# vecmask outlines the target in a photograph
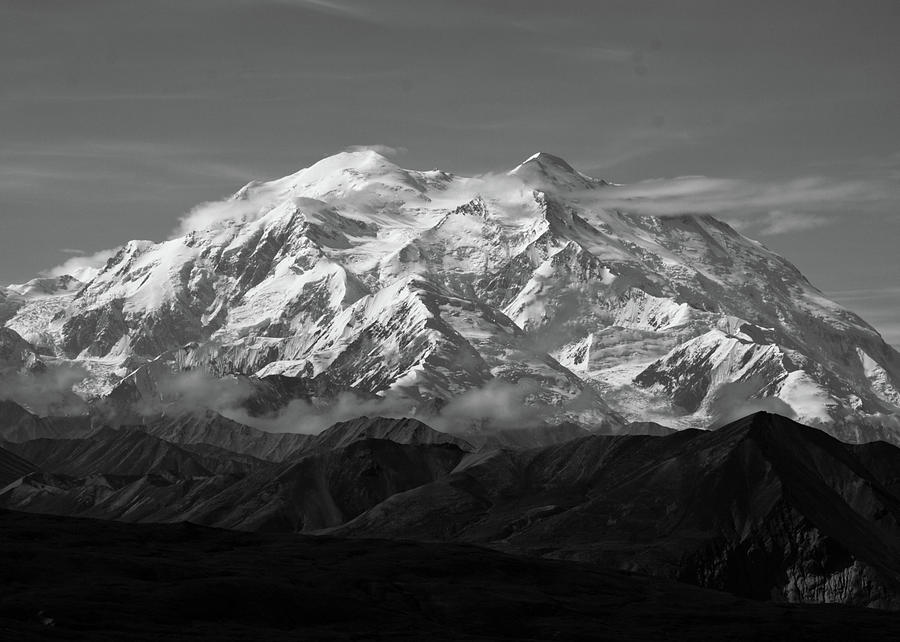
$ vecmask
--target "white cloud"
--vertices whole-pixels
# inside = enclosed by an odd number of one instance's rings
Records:
[[[513,427],[539,422],[547,411],[545,406],[526,402],[527,398],[536,394],[541,389],[534,380],[522,379],[514,383],[495,379],[489,381],[482,387],[469,390],[450,400],[440,411],[440,418],[448,429],[473,422],[484,423],[493,427]]]
[[[826,225],[832,220],[827,217],[815,214],[794,212],[778,210],[773,210],[764,215],[758,222],[761,226],[756,233],[771,236],[812,229]]]
[[[475,425],[485,428],[510,428],[538,425],[555,410],[533,398],[540,388],[536,382],[524,379],[514,383],[496,379],[487,382],[483,387],[471,389],[451,399],[438,411],[428,409],[423,411],[418,408],[420,401],[393,395],[376,398],[364,398],[350,392],[341,393],[327,403],[315,404],[297,398],[277,411],[264,416],[250,416],[234,399],[202,389],[202,394],[193,397],[197,407],[211,407],[231,419],[259,429],[274,432],[293,432],[316,434],[338,422],[362,416],[415,417],[438,430],[453,432]],[[216,389],[223,384],[219,380],[206,383]],[[210,403],[211,399],[226,399],[228,403]]]
[[[257,219],[264,215],[269,201],[265,194],[255,194],[248,192],[244,198],[235,198],[219,201],[212,201],[198,205],[182,218],[173,234],[175,236],[183,235],[193,231],[208,229],[215,225],[240,222],[249,222]]]
[[[746,381],[737,381],[724,384],[716,391],[710,404],[711,426],[716,429],[755,412],[763,411],[778,414],[793,419],[797,416],[792,406],[780,398],[771,396],[759,396],[761,391],[766,388],[767,382],[762,378],[756,378]]]
[[[407,148],[403,147],[397,147],[381,144],[373,144],[371,145],[354,145],[346,147],[343,151],[348,152],[373,151],[386,157],[395,157],[407,153]]]
[[[89,255],[84,254],[73,256],[61,264],[42,273],[42,275],[52,277],[70,275],[83,282],[90,281],[105,265],[108,260],[117,252],[119,248],[101,250]],[[67,254],[73,254],[80,251],[70,248],[65,248],[60,251]]]
[[[438,410],[425,400],[389,393],[383,397],[362,396],[350,391],[344,391],[328,399],[319,399],[314,402],[296,398],[284,406],[265,415],[252,415],[245,407],[256,391],[250,379],[239,377],[218,377],[202,371],[176,372],[160,380],[155,394],[144,398],[137,406],[138,411],[147,415],[161,413],[191,413],[203,409],[213,410],[235,421],[265,431],[316,434],[338,422],[362,416],[414,417],[439,430],[453,433],[476,425],[483,429],[508,428],[539,425],[547,418],[564,409],[576,411],[590,401],[583,397],[576,397],[563,407],[550,406],[539,400],[540,384],[526,378],[515,382],[494,379],[450,399]]]
[[[88,409],[82,399],[75,394],[73,387],[83,381],[90,373],[82,367],[65,363],[49,364],[45,369],[28,372],[0,372],[0,400],[9,400],[19,404],[40,416],[57,415],[82,414]]]

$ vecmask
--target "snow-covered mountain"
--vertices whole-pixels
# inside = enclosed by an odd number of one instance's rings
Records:
[[[0,292],[0,321],[44,352],[77,363],[92,373],[80,388],[82,394],[104,395],[123,377],[151,360],[221,374],[321,378],[418,408],[439,408],[459,398],[473,419],[504,403],[510,386],[528,404],[545,410],[534,417],[614,423],[653,419],[672,426],[703,426],[723,412],[765,398],[801,421],[820,425],[847,423],[849,417],[881,422],[900,412],[900,356],[861,318],[824,297],[791,263],[711,216],[656,217],[603,208],[604,196],[619,186],[581,174],[562,159],[540,152],[509,171],[475,177],[402,169],[374,151],[343,152],[276,181],[250,183],[225,201],[200,206],[184,219],[180,231],[166,242],[129,241],[86,284],[69,279],[35,281]]]

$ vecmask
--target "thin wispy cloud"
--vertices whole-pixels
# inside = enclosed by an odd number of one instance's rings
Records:
[[[30,92],[5,92],[0,101],[15,102],[52,102],[61,103],[148,102],[182,101],[191,100],[205,100],[223,97],[211,92],[127,92],[111,93],[84,89],[77,92],[38,91]]]
[[[836,290],[828,290],[827,295],[844,300],[868,300],[900,297],[900,286],[893,287],[863,288]]]
[[[500,3],[480,2],[463,3],[456,0],[380,0],[376,2],[361,0],[243,0],[246,6],[256,7],[263,3],[295,8],[360,22],[409,29],[425,29],[443,32],[449,29],[465,29],[471,33],[477,31],[506,35],[511,32],[523,32],[532,33],[538,31],[550,21],[546,18],[536,21],[522,20],[522,12],[505,10]]]
[[[883,176],[885,179],[900,182],[900,150],[886,155],[870,155],[854,159],[840,158],[821,160],[811,164],[811,167],[833,171],[837,169],[846,174],[862,176]]]
[[[801,213],[778,210],[773,210],[763,215],[755,222],[759,227],[757,233],[766,236],[773,236],[817,228],[830,223],[833,219],[817,214]]]
[[[220,11],[224,9],[255,10],[262,6],[277,6],[312,12],[368,22],[379,22],[379,11],[373,11],[369,3],[359,2],[348,0],[231,0],[228,7],[223,7],[223,0],[194,0],[190,3],[178,3],[185,4],[187,9],[216,10]]]
[[[636,213],[661,216],[709,214],[728,219],[743,227],[753,226],[757,233],[775,235],[828,225],[834,216],[855,215],[872,209],[873,204],[882,207],[889,200],[900,204],[900,196],[886,184],[877,180],[837,180],[827,177],[807,177],[781,181],[757,181],[699,176],[685,176],[671,179],[653,179],[632,184],[616,186],[585,196],[597,206]]]
[[[355,145],[349,146],[344,149],[345,152],[349,152],[372,151],[390,158],[400,156],[407,153],[407,148],[403,147],[397,147],[381,144],[374,144],[370,145]]]
[[[583,168],[591,175],[605,174],[626,163],[671,149],[689,147],[711,133],[709,128],[704,130],[690,129],[684,127],[674,128],[667,125],[666,119],[662,114],[658,114],[645,125],[635,127],[618,133],[600,147],[596,155],[582,159],[573,159],[579,168]]]
[[[640,56],[632,49],[611,45],[587,44],[589,45],[550,46],[543,48],[547,53],[570,59],[592,63],[632,63]]]
[[[345,0],[263,0],[263,2],[317,12],[344,18],[367,22],[380,22],[377,11],[373,11],[372,5],[355,2],[349,2]],[[259,4],[258,1],[247,4]]]
[[[71,158],[141,158],[167,156],[165,157],[181,156],[200,152],[197,148],[177,143],[139,140],[103,139],[77,139],[66,141],[58,141],[51,143],[11,143],[5,146],[2,153],[6,157]]]
[[[58,183],[99,183],[117,180],[127,185],[137,180],[146,186],[153,185],[163,187],[173,185],[170,176],[176,176],[181,183],[186,177],[200,180],[217,179],[242,184],[260,175],[255,169],[211,159],[216,157],[210,151],[177,143],[164,143],[148,141],[77,140],[45,144],[9,144],[0,151],[0,188],[10,191],[24,191],[45,190]],[[147,170],[139,175],[135,173],[136,168]]]
[[[32,192],[46,188],[51,183],[57,183],[63,181],[76,181],[86,179],[96,178],[101,180],[112,177],[111,173],[101,177],[95,172],[76,167],[50,167],[32,163],[13,162],[0,160],[0,190],[9,195],[16,192]]]
[[[322,80],[343,81],[382,80],[394,78],[405,78],[410,74],[409,70],[398,68],[384,68],[372,69],[360,68],[358,59],[350,58],[340,67],[333,65],[328,68],[314,67],[299,68],[295,67],[275,69],[253,69],[242,71],[237,71],[233,74],[246,82],[275,81],[311,81]],[[235,92],[234,96],[228,96],[229,99],[236,98],[265,100],[266,96],[246,95],[246,92]],[[296,95],[290,95],[296,99]]]
[[[900,319],[898,319],[898,310],[900,310],[900,286],[892,285],[890,286],[828,290],[824,293],[831,299],[856,312],[877,329],[886,342],[900,349]]]

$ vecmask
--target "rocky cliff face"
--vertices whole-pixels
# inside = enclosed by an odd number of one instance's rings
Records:
[[[43,371],[45,366],[33,346],[26,341],[14,331],[7,328],[0,328],[0,379],[11,375],[24,374]]]

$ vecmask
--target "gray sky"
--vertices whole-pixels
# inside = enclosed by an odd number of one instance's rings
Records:
[[[726,208],[728,220],[796,263],[812,282],[877,326],[891,343],[900,343],[900,1],[640,1],[282,0],[0,0],[0,283],[22,281],[81,252],[90,254],[134,238],[164,239],[193,205],[229,194],[251,179],[285,175],[352,144],[382,144],[399,148],[398,165],[468,174],[511,167],[538,149],[561,155],[584,172],[624,183],[692,176],[729,179],[652,182],[700,190],[676,204]]]

